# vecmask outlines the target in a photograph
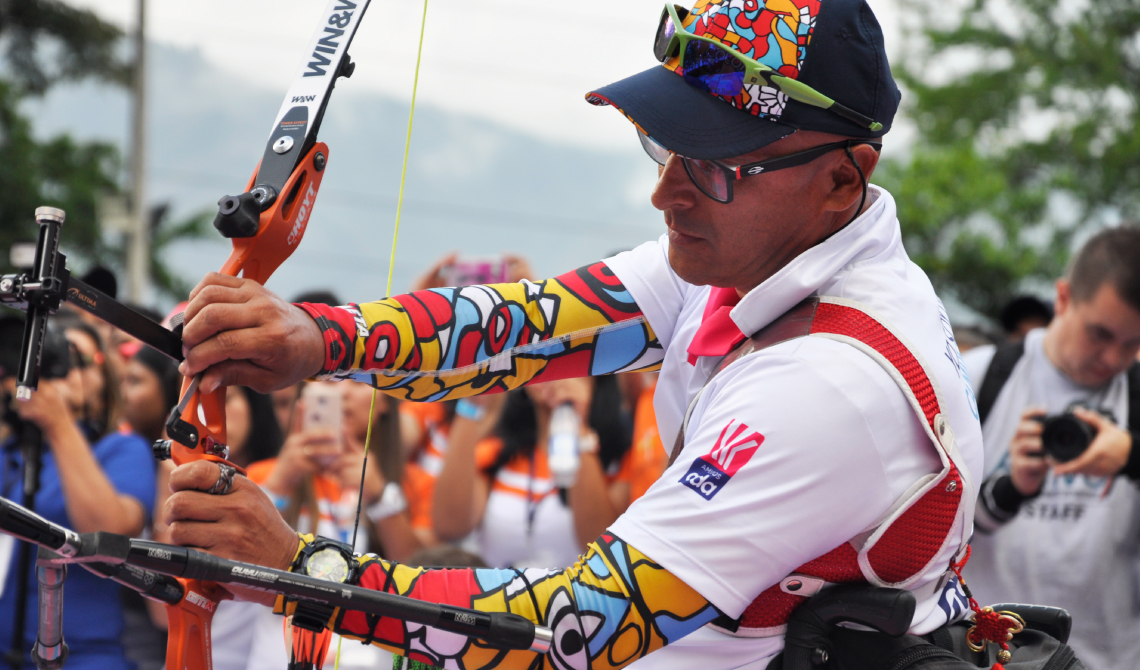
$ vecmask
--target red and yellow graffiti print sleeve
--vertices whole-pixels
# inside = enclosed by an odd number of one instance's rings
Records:
[[[599,262],[545,281],[433,289],[392,297],[377,302],[336,307],[307,304],[300,305],[316,320],[324,336],[327,356],[321,378],[363,380],[390,394],[413,401],[435,401],[517,388],[530,382],[642,369],[656,369],[662,358],[662,349],[640,309],[624,286],[604,263]]]
[[[519,669],[536,670],[605,670],[621,668],[689,634],[718,616],[718,611],[689,586],[614,535],[602,535],[572,567],[562,570],[530,569],[430,569],[406,566],[367,556],[360,586],[419,599],[489,612],[511,612],[553,629],[552,649],[544,656],[531,652],[494,650],[478,640],[416,624],[337,609],[329,623],[338,634],[372,643],[422,663],[461,670]]]

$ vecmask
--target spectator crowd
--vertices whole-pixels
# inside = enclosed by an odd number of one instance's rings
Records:
[[[548,382],[508,393],[439,403],[400,402],[358,382],[308,382],[267,394],[232,386],[225,397],[230,460],[245,469],[296,531],[326,536],[403,563],[434,566],[544,567],[568,565],[663,473],[669,453],[659,439],[653,405],[655,374],[641,372]],[[1002,337],[974,328],[954,329],[983,421],[987,466],[968,581],[981,602],[1025,601],[1065,607],[1074,615],[1073,645],[1091,668],[1129,668],[1140,655],[1140,498],[1140,455],[1131,450],[1130,421],[1138,409],[1140,380],[1135,361],[1140,344],[1140,229],[1118,228],[1100,234],[1087,243],[1058,285],[1055,306],[1027,296],[1016,299],[1002,312]],[[4,404],[0,426],[1,496],[24,502],[26,460],[41,460],[33,503],[37,513],[80,532],[107,531],[162,540],[167,532],[156,515],[168,493],[165,482],[172,465],[154,459],[149,445],[165,436],[165,420],[178,400],[182,381],[174,362],[85,314],[65,308],[51,320],[63,361],[58,378],[44,379],[30,402],[12,402],[23,322],[15,316],[0,317],[0,359]],[[110,581],[73,569],[67,583],[64,618],[70,669],[164,667],[166,612]],[[218,670],[284,669],[289,656],[281,618],[259,605],[226,601],[213,618],[213,663]],[[21,562],[21,545],[0,534],[0,647],[24,659],[35,640],[36,598],[34,563]],[[1088,446],[1067,460],[1047,446],[1049,419],[1068,412],[1088,429]],[[346,643],[340,652],[342,668],[392,668],[391,655],[374,647]],[[578,467],[568,482],[552,464],[547,445],[568,432],[577,443]],[[451,255],[434,264],[411,288],[418,291],[448,285],[460,263]],[[534,279],[524,259],[506,256],[501,263],[502,280]],[[294,302],[341,304],[337,296],[320,290],[295,297]]]

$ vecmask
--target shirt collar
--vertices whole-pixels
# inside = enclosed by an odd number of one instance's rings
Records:
[[[797,304],[820,289],[843,268],[852,263],[870,258],[901,244],[895,202],[888,192],[874,185],[868,185],[868,198],[872,204],[863,214],[826,240],[802,253],[770,277],[743,296],[729,314],[742,333],[754,334]],[[715,292],[710,295],[710,303]]]

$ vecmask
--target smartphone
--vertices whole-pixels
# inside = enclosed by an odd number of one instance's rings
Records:
[[[507,271],[506,262],[501,258],[474,258],[472,259],[460,259],[451,265],[445,268],[443,273],[446,285],[456,287],[483,284],[503,283],[507,281]]]
[[[303,430],[327,432],[335,436],[337,446],[342,448],[343,400],[343,389],[340,384],[328,382],[315,382],[306,384],[302,392],[303,422]],[[334,453],[318,459],[326,468],[336,460],[338,454]]]

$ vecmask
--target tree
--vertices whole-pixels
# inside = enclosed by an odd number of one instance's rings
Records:
[[[0,36],[7,43],[5,57],[13,81],[19,89],[28,94],[43,94],[52,83],[62,80],[94,77],[123,84],[129,83],[130,67],[115,57],[115,50],[122,35],[118,28],[101,20],[92,12],[73,8],[55,0],[0,0]],[[51,65],[42,59],[45,42],[55,42],[58,49]]]
[[[118,156],[114,147],[103,143],[77,143],[65,135],[41,143],[33,138],[29,121],[17,112],[20,96],[11,84],[0,81],[0,250],[4,267],[8,265],[6,250],[16,241],[35,239],[37,233],[33,214],[36,207],[43,205],[57,206],[68,213],[63,238],[68,248],[78,250],[84,257],[95,260],[105,257],[110,250],[103,244],[96,225],[95,206],[99,194],[117,191]]]
[[[33,215],[36,206],[47,205],[59,207],[67,213],[62,242],[65,250],[83,262],[121,268],[126,254],[123,240],[107,240],[97,224],[96,205],[101,196],[119,194],[120,157],[114,145],[99,142],[79,143],[65,134],[41,143],[34,138],[30,121],[18,111],[21,100],[44,94],[51,86],[62,81],[95,78],[113,84],[128,84],[133,70],[116,56],[123,32],[88,11],[72,8],[54,0],[0,0],[0,35],[7,78],[0,78],[0,267],[11,272],[6,251],[14,242],[35,239],[37,233]],[[196,215],[181,221],[169,221],[163,209],[154,216],[152,274],[157,288],[177,299],[184,298],[189,288],[169,271],[158,256],[162,249],[177,239],[202,236],[208,229],[204,215]]]
[[[94,76],[111,82],[125,82],[127,69],[112,56],[121,32],[89,12],[69,8],[57,2],[38,0],[0,0],[0,38],[3,42],[7,78],[0,81],[0,252],[6,251],[14,241],[36,239],[33,211],[38,205],[58,206],[68,213],[64,240],[68,245],[95,260],[108,253],[98,233],[95,216],[95,203],[100,193],[117,192],[118,154],[113,146],[101,143],[78,143],[65,135],[43,142],[35,140],[29,120],[19,113],[19,103],[28,96],[42,95],[55,82]],[[46,63],[43,55],[50,50],[55,56],[52,64]],[[7,267],[7,253],[1,254],[0,261]]]
[[[916,24],[894,73],[904,89],[904,113],[917,124],[918,138],[907,160],[885,162],[875,179],[897,197],[905,244],[914,259],[927,270],[938,289],[991,316],[1030,279],[1050,280],[1061,272],[1075,234],[1140,214],[1140,128],[1137,118],[1140,89],[1140,6],[1133,0],[1091,0],[1076,4],[1059,0],[968,0],[960,7],[942,0],[908,0],[903,14]]]

